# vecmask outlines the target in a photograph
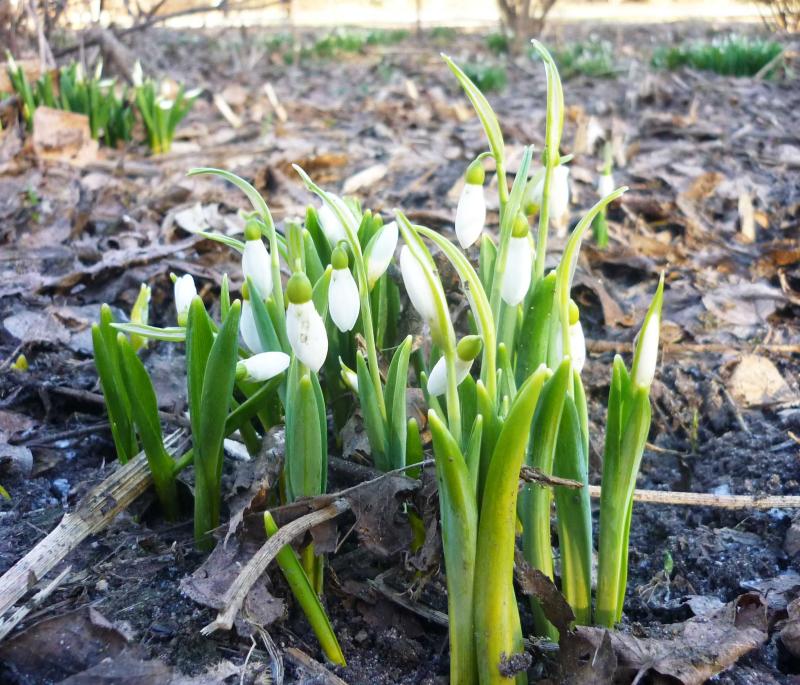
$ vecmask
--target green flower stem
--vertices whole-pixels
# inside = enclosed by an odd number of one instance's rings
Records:
[[[338,204],[332,200],[330,195],[314,183],[304,170],[297,165],[292,166],[301,177],[309,189],[320,197],[336,215],[344,228],[353,254],[359,294],[363,332],[367,350],[367,363],[380,411],[385,423],[387,419],[387,411],[380,374],[373,323],[366,263],[361,248],[357,233],[358,227],[353,225],[352,217],[344,214]]]
[[[502,287],[507,261],[513,224],[517,213],[520,209],[532,156],[532,146],[525,147],[519,170],[516,175],[511,194],[501,216],[501,220],[498,251],[494,266],[490,302],[495,322],[500,321],[501,306],[502,302],[501,295]]]
[[[439,247],[454,267],[461,280],[476,321],[478,325],[478,331],[483,340],[483,345],[481,369],[481,377],[491,398],[495,401],[497,392],[496,331],[490,304],[478,274],[464,255],[452,242],[429,228],[415,224],[414,229]]]
[[[447,409],[448,423],[450,431],[457,443],[463,448],[462,439],[461,411],[456,374],[456,369],[455,364],[456,352],[454,348],[445,352],[445,357],[447,377]]]
[[[338,665],[346,666],[345,659],[329,619],[309,579],[291,547],[286,545],[277,553],[276,560],[294,596],[297,600],[312,628],[326,657],[332,662]],[[267,510],[264,514],[265,529],[268,538],[277,533],[278,528],[271,514]]]
[[[549,227],[549,199],[554,167],[546,159],[542,199],[539,212],[536,247],[536,255],[534,273],[534,283],[538,283],[544,276]],[[548,115],[548,126],[550,124]]]

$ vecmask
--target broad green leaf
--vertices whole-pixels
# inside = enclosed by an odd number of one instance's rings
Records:
[[[551,273],[537,283],[529,306],[525,309],[522,327],[518,340],[516,367],[516,379],[518,384],[523,381],[543,363],[547,363],[548,358],[547,354],[552,320],[555,310],[555,297],[556,277],[555,273]]]
[[[292,501],[300,497],[321,494],[322,490],[320,457],[323,447],[323,437],[320,433],[319,417],[316,394],[308,371],[302,369],[295,358],[290,369],[287,391],[286,414],[286,460],[285,469],[288,495]]]
[[[375,466],[382,471],[390,471],[389,452],[388,443],[384,421],[381,415],[374,386],[370,377],[363,355],[359,353],[356,356],[356,369],[358,380],[359,396],[362,414]]]

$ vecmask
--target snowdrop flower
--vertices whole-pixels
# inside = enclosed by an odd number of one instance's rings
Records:
[[[573,368],[580,374],[585,364],[586,356],[586,350],[585,339],[581,323],[579,320],[569,326],[570,352]]]
[[[325,201],[317,211],[317,213],[320,225],[330,244],[335,245],[342,241],[346,241],[347,237],[345,229],[342,223],[337,215]],[[346,210],[346,207],[339,208]]]
[[[186,274],[180,277],[173,276],[174,290],[174,297],[177,315],[177,319],[179,326],[185,326],[187,321],[189,309],[193,300],[197,295],[196,287],[193,278],[190,274]]]
[[[333,268],[329,290],[328,308],[332,320],[338,329],[342,332],[350,331],[357,321],[360,310],[360,301],[358,287],[348,267],[348,258],[346,252],[338,245],[332,252],[332,264]]]
[[[303,272],[296,272],[289,280],[287,287],[287,296],[289,303],[287,310],[286,332],[291,347],[297,359],[315,372],[319,371],[327,357],[328,343],[324,322],[316,309],[312,300],[312,287],[308,278]]]
[[[399,233],[397,223],[393,221],[380,228],[369,242],[365,250],[364,256],[367,266],[367,276],[370,290],[377,281],[386,271],[394,255],[398,240]]]
[[[460,385],[469,374],[475,358],[480,354],[482,347],[482,340],[479,336],[472,335],[463,337],[456,347],[455,369],[456,377],[456,384]],[[428,393],[432,396],[439,396],[445,394],[447,390],[447,367],[445,357],[440,357],[431,371],[427,384]]]
[[[184,92],[183,96],[184,100],[193,100],[197,98],[203,92],[203,88],[196,87]]]
[[[534,254],[530,243],[528,222],[524,215],[520,213],[515,220],[512,231],[501,292],[502,299],[510,306],[515,306],[521,303],[527,294],[530,287]]]
[[[437,316],[435,302],[435,296],[429,283],[423,267],[411,252],[406,244],[401,248],[400,261],[401,272],[407,293],[412,304],[423,320],[431,324],[436,320]]]
[[[246,346],[252,353],[260,353],[265,351],[261,341],[255,319],[249,291],[246,284],[242,287],[243,299],[240,321],[240,332]]]
[[[345,386],[358,395],[358,377],[355,371],[354,371],[347,366],[340,357],[339,360],[341,369],[340,374]]]
[[[461,247],[465,250],[477,241],[484,227],[486,216],[486,204],[483,189],[483,185],[485,178],[485,173],[479,160],[475,160],[469,166],[465,175],[465,184],[462,190],[457,207],[455,221],[455,232]]]
[[[598,182],[597,191],[600,198],[603,198],[612,193],[615,188],[614,179],[612,173],[608,172],[609,173],[602,173],[599,178]]]
[[[273,351],[256,354],[237,363],[236,372],[237,378],[255,382],[261,382],[266,381],[280,374],[288,368],[290,361],[289,355],[278,351]]]
[[[264,300],[271,296],[273,288],[273,280],[269,253],[261,237],[261,231],[259,223],[255,220],[249,220],[245,227],[245,244],[242,259],[242,271],[246,282],[250,278],[256,292],[254,294]]]
[[[140,61],[136,59],[132,72],[132,79],[133,85],[137,88],[141,87],[144,81],[143,70]]]
[[[540,167],[533,175],[527,183],[523,198],[523,208],[526,215],[530,216],[539,211],[542,200],[545,169]]]
[[[664,274],[662,273],[656,293],[645,317],[644,322],[635,342],[633,366],[631,374],[635,385],[641,388],[649,388],[652,383],[657,365],[661,314],[663,299]]]

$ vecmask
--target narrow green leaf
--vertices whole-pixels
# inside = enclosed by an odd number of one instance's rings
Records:
[[[131,335],[137,335],[145,338],[167,342],[171,342],[176,343],[185,341],[186,331],[184,327],[169,327],[161,328],[148,325],[128,323],[112,323],[111,327],[117,331]]]
[[[356,371],[358,379],[359,396],[362,415],[370,446],[375,467],[383,471],[388,471],[391,467],[389,459],[389,450],[385,424],[380,412],[374,386],[371,381],[365,360],[362,354],[358,353],[356,357]]]
[[[396,469],[405,466],[407,429],[406,412],[406,391],[408,380],[408,369],[412,338],[408,336],[395,352],[389,367],[384,393],[387,412],[387,437],[388,459],[391,469]]]
[[[555,298],[556,277],[555,273],[550,273],[536,285],[530,304],[525,310],[521,332],[518,339],[516,367],[516,378],[518,385],[542,364],[548,361],[548,347],[553,316],[555,311]]]
[[[290,369],[287,390],[286,415],[286,461],[285,465],[287,492],[291,501],[301,497],[321,494],[322,490],[320,457],[322,453],[323,437],[320,433],[319,415],[315,391],[308,371],[303,371],[295,358]]]

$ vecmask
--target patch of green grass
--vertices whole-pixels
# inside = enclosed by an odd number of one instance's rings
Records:
[[[710,41],[693,42],[671,47],[663,47],[656,50],[652,59],[653,66],[658,68],[675,69],[686,66],[696,69],[711,71],[717,74],[742,77],[755,75],[775,58],[782,53],[783,47],[775,41],[744,37],[733,34],[715,38]]]
[[[454,28],[446,26],[438,26],[431,29],[429,35],[434,41],[441,42],[449,41],[455,39],[457,36],[457,30]]]
[[[500,66],[470,63],[462,64],[463,71],[475,84],[482,91],[498,91],[504,89],[507,83],[507,74],[505,68]]]
[[[615,60],[613,48],[610,42],[594,39],[586,41],[576,42],[561,49],[553,51],[553,56],[557,64],[561,77],[566,80],[578,75],[583,75],[592,78],[609,78],[615,76],[618,70]]]
[[[372,30],[366,34],[366,45],[393,45],[402,42],[408,38],[410,34],[409,30],[401,29],[394,29],[390,30]]]
[[[299,52],[302,58],[313,57],[324,59],[330,59],[341,53],[359,53],[367,46],[391,45],[399,43],[407,39],[410,34],[407,30],[396,29],[392,30],[372,30],[367,32],[336,30],[320,38],[310,46],[304,48]]]
[[[496,54],[504,54],[509,52],[510,48],[510,39],[505,33],[495,32],[487,36],[485,40],[486,45],[490,50]]]

